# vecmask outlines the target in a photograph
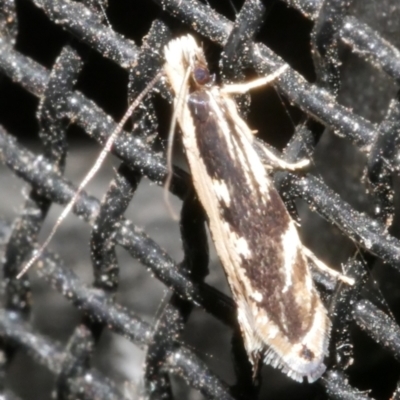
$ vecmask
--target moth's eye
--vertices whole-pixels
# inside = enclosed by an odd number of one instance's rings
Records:
[[[206,67],[198,66],[196,66],[193,73],[193,77],[196,83],[200,85],[204,85],[210,82],[211,78],[209,71]]]

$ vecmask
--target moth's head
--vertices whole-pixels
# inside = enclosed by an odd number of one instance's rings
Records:
[[[166,60],[165,69],[171,83],[174,87],[174,81],[180,80],[178,78],[179,76],[181,81],[187,73],[188,69],[190,69],[191,75],[191,84],[196,88],[211,84],[212,84],[214,80],[213,76],[209,72],[203,50],[200,46],[198,46],[194,38],[190,35],[187,35],[171,41],[165,48],[165,56]]]
[[[214,75],[211,75],[207,66],[203,64],[199,63],[195,63],[195,64],[192,71],[192,79],[195,86],[199,87],[206,86],[210,85],[214,83]]]

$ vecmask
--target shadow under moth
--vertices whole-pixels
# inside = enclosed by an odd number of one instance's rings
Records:
[[[207,215],[209,227],[217,252],[225,271],[237,308],[237,316],[247,352],[255,373],[261,360],[281,370],[293,379],[301,382],[305,376],[310,383],[320,378],[326,368],[323,362],[328,350],[330,322],[326,311],[314,286],[311,275],[295,225],[268,175],[267,168],[296,169],[308,163],[288,164],[265,149],[269,165],[265,165],[265,159],[261,160],[254,147],[254,134],[239,115],[235,103],[230,94],[243,92],[277,78],[287,67],[281,67],[273,74],[249,84],[222,86],[216,86],[208,69],[203,51],[196,43],[192,36],[188,35],[172,41],[165,48],[165,71],[169,82],[175,94],[175,112],[183,135],[182,139],[196,192]]]

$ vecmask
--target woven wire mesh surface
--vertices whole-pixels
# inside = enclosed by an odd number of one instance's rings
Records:
[[[100,1],[2,0],[0,10],[0,41],[1,99],[0,158],[5,167],[1,174],[1,231],[3,265],[2,304],[0,315],[1,351],[1,395],[7,399],[120,399],[141,398],[291,399],[332,398],[337,399],[398,398],[400,332],[398,328],[400,248],[397,211],[396,179],[400,122],[397,83],[400,79],[399,5],[395,1],[365,2],[304,0],[281,2],[235,2],[182,0],[111,2],[109,7]],[[158,95],[146,100],[114,145],[116,171],[108,171],[99,179],[112,181],[107,189],[92,188],[104,200],[83,193],[73,211],[91,226],[70,217],[32,272],[18,281],[14,277],[36,245],[42,224],[53,225],[50,204],[65,204],[70,199],[94,153],[80,137],[87,135],[102,145],[130,101],[135,98],[162,66],[162,49],[171,38],[190,32],[202,41],[213,70],[219,70],[221,80],[241,80],[253,71],[265,75],[284,59],[292,67],[276,87],[279,97],[269,87],[254,94],[248,117],[250,126],[291,161],[307,157],[313,160],[314,168],[303,176],[275,173],[275,182],[294,217],[300,214],[302,240],[321,258],[336,269],[342,265],[358,282],[352,289],[315,274],[333,323],[327,373],[314,385],[298,384],[267,366],[254,382],[235,319],[235,309],[221,274],[221,267],[211,254],[210,270],[204,216],[190,190],[190,175],[175,166],[171,191],[183,201],[180,226],[165,211],[162,186],[167,174],[163,141],[171,118],[170,93],[161,82],[157,87]],[[264,42],[260,57],[248,53],[248,40]],[[40,149],[26,137],[16,140],[21,131],[40,138]],[[21,192],[14,175],[28,183]]]

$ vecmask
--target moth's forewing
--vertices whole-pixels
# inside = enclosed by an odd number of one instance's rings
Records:
[[[237,306],[238,318],[249,357],[255,369],[261,357],[266,363],[283,370],[289,377],[300,381],[305,377],[311,382],[319,378],[325,370],[323,362],[328,346],[330,323],[323,305],[314,287],[310,273],[295,226],[266,172],[262,162],[253,147],[253,134],[238,114],[235,103],[209,82],[202,84],[195,79],[182,89],[182,80],[189,67],[195,75],[198,64],[204,69],[205,59],[202,50],[190,35],[170,42],[165,51],[166,59],[165,70],[169,81],[176,96],[184,96],[177,111],[178,119],[183,135],[183,143],[197,194],[206,212],[212,237],[226,274]]]

